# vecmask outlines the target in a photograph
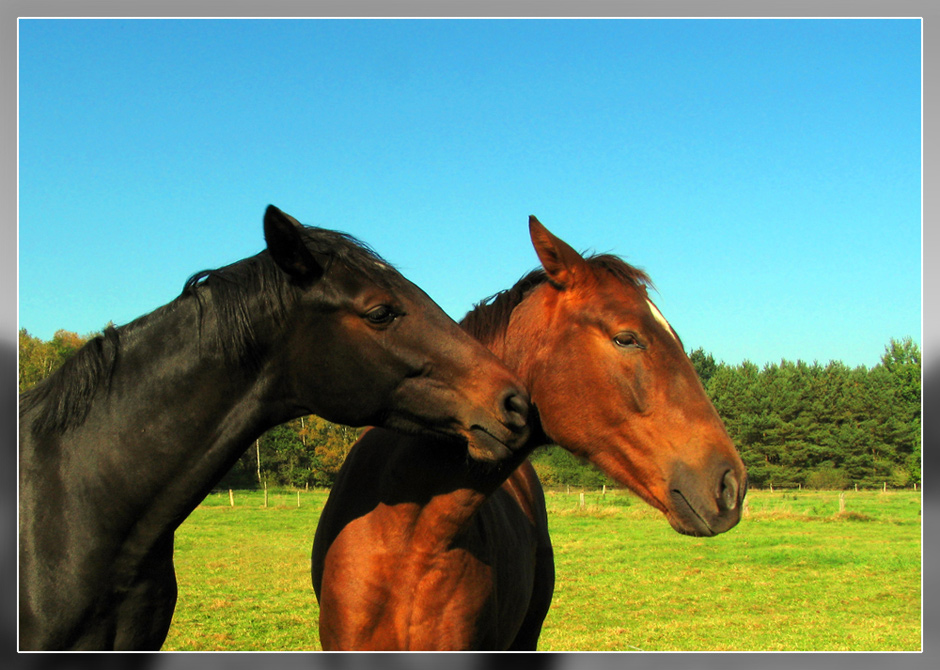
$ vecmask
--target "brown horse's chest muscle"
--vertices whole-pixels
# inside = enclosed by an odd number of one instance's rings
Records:
[[[451,649],[500,648],[509,642],[499,639],[508,631],[514,631],[524,614],[532,586],[535,549],[534,534],[526,512],[521,509],[515,496],[500,490],[481,506],[468,524],[452,537],[440,536],[441,525],[409,517],[404,511],[381,507],[347,525],[330,547],[324,567],[320,630],[323,649]]]

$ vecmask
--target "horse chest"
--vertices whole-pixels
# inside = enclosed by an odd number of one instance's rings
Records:
[[[443,649],[458,650],[505,647],[525,613],[532,590],[534,545],[526,523],[507,523],[506,513],[484,505],[464,529],[446,537],[440,534],[440,525],[405,524],[398,518],[398,527],[378,514],[357,519],[346,526],[328,551],[322,583],[320,633],[324,649]]]

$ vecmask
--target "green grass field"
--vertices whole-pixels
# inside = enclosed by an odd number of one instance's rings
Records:
[[[661,515],[626,492],[588,492],[581,508],[579,492],[550,491],[547,496],[556,562],[556,586],[552,608],[545,622],[539,648],[549,650],[916,651],[921,650],[921,492],[844,492],[845,512],[839,513],[839,492],[750,491],[745,519],[728,533],[708,540],[677,535]],[[286,492],[270,493],[267,508],[261,492],[235,492],[235,507],[230,506],[228,493],[211,495],[176,533],[176,560],[180,599],[164,650],[318,650],[317,603],[310,583],[309,556],[318,516],[327,495],[325,491],[301,492]]]

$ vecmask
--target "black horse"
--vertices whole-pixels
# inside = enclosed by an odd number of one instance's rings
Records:
[[[20,398],[20,645],[22,649],[159,649],[169,628],[177,593],[172,557],[174,531],[253,441],[267,428],[308,413],[348,425],[380,425],[410,432],[422,431],[457,437],[471,444],[471,457],[496,461],[525,441],[528,398],[516,378],[498,359],[460,329],[429,297],[360,243],[342,233],[306,227],[271,205],[263,218],[267,250],[223,268],[194,275],[177,299],[123,327],[107,329],[67,361],[61,369]]]

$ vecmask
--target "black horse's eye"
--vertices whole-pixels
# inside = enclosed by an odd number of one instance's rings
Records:
[[[365,314],[365,317],[369,323],[376,326],[389,324],[399,316],[392,308],[386,305],[381,305],[374,308]]]
[[[628,332],[617,333],[613,338],[614,343],[619,347],[624,348],[636,348],[640,349],[644,348],[642,344],[639,341],[635,333]]]

